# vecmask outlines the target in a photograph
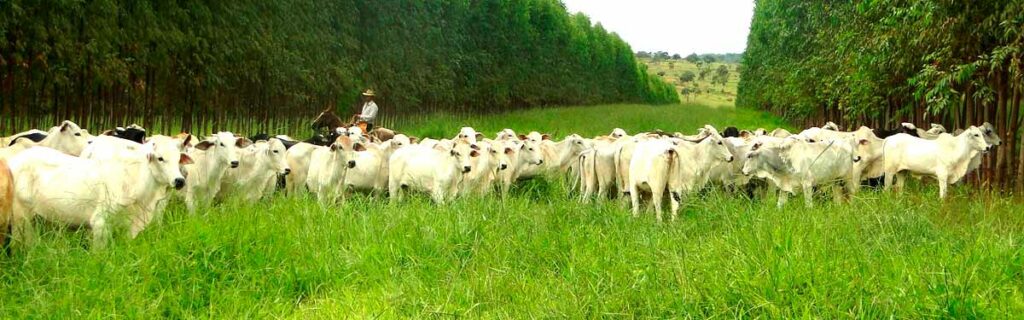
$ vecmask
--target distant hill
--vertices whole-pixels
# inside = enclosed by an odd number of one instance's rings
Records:
[[[647,66],[647,72],[660,78],[676,86],[676,92],[680,94],[680,100],[685,101],[702,103],[712,106],[735,106],[735,101],[740,74],[740,68],[739,59],[743,56],[739,54],[716,54],[694,55],[684,58],[662,52],[653,55],[640,51],[637,55],[638,60]],[[714,82],[716,73],[722,65],[728,70],[728,78],[724,84]],[[682,79],[687,72],[693,75],[692,80],[686,81]],[[700,75],[702,68],[705,74],[702,80]]]

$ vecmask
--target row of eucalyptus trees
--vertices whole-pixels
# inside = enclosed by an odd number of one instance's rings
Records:
[[[846,126],[894,127],[901,122],[912,122],[921,125],[940,123],[951,129],[989,122],[994,124],[1004,141],[996,153],[988,157],[974,182],[1024,192],[1024,156],[1021,135],[1021,98],[1024,87],[1022,63],[1024,44],[1024,1],[1014,0],[975,1],[929,0],[815,1],[757,0],[744,60],[737,104],[741,107],[768,110],[805,126],[819,125],[826,121],[836,121]]]
[[[63,119],[72,119],[95,131],[134,122],[164,131],[183,130],[203,133],[216,127],[245,132],[293,132],[326,107],[347,114],[357,105],[360,91],[371,88],[377,91],[385,122],[397,123],[401,117],[433,112],[460,114],[497,112],[542,106],[620,102],[665,103],[679,101],[674,89],[639,66],[626,42],[580,14],[569,14],[560,0],[248,0],[226,1],[196,0],[165,1],[145,0],[0,0],[0,134],[31,128],[44,128]]]

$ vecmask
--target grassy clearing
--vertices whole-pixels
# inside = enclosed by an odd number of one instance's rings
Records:
[[[131,242],[121,235],[108,251],[88,252],[87,232],[65,232],[45,226],[38,247],[0,261],[0,312],[5,318],[126,317],[318,318],[323,317],[572,317],[862,317],[867,318],[976,317],[1009,318],[1024,313],[1024,259],[1022,206],[1013,200],[955,187],[949,201],[938,202],[935,187],[910,185],[913,192],[897,195],[865,190],[848,205],[819,200],[815,209],[805,210],[799,200],[778,211],[772,199],[754,200],[712,191],[690,199],[678,222],[657,224],[650,213],[634,220],[618,201],[580,205],[559,184],[538,180],[519,185],[511,199],[464,199],[443,207],[434,206],[422,195],[399,205],[359,196],[343,205],[323,209],[310,198],[277,198],[257,205],[232,201],[190,218],[176,201],[162,221]],[[573,131],[593,136],[619,125],[632,131],[654,127],[690,130],[706,122],[770,127],[774,122],[741,110],[675,106],[656,107],[608,106],[593,108],[568,108],[519,113],[473,123],[485,133],[507,126],[522,131],[531,127],[561,135]],[[459,122],[409,128],[413,133],[450,132]]]

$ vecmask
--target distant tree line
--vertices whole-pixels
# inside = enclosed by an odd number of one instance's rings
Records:
[[[365,88],[377,90],[384,116],[428,112],[494,112],[550,105],[572,105],[614,102],[666,103],[678,102],[674,87],[647,73],[627,43],[581,14],[570,15],[559,0],[345,0],[315,1],[311,0],[167,1],[139,0],[46,1],[8,0],[0,3],[0,133],[53,124],[59,119],[74,119],[93,129],[130,123],[203,132],[211,128],[278,132],[302,123],[327,106],[348,114]]]
[[[773,0],[757,2],[745,55],[737,103],[741,107],[769,110],[804,125],[821,125],[825,120],[840,121],[848,127],[859,126],[892,127],[905,120],[917,124],[940,123],[951,129],[990,121],[1004,140],[996,155],[987,157],[981,176],[990,184],[1024,190],[1024,155],[1021,151],[1021,105],[1024,46],[1024,2],[1013,0],[976,1],[889,0],[854,2]]]
[[[716,62],[728,64],[737,64],[741,62],[742,58],[742,53],[710,54],[700,54],[692,53],[684,57],[677,53],[673,54],[663,51],[652,52],[642,51],[637,51],[636,56],[640,58],[647,58],[658,61],[667,60],[686,60],[691,63],[705,62],[706,63],[714,63]]]

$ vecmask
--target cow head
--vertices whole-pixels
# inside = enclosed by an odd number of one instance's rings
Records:
[[[48,134],[48,139],[52,139],[48,147],[61,151],[70,155],[79,156],[92,138],[88,131],[81,128],[76,124],[70,121],[64,120],[61,125],[52,129]]]
[[[525,160],[526,163],[533,165],[542,165],[544,162],[542,153],[539,144],[527,141],[526,141],[521,144],[519,153],[521,158]]]
[[[265,150],[261,150],[266,154],[262,158],[270,161],[270,167],[274,169],[279,175],[286,175],[290,174],[291,170],[286,160],[286,154],[287,148],[281,140],[276,138],[271,138],[264,143],[265,147]]]
[[[930,129],[925,132],[932,135],[937,135],[942,134],[947,132],[946,128],[942,125],[940,124],[932,123]]]
[[[519,134],[518,136],[513,129],[505,128],[497,133],[496,140],[503,141],[511,140],[515,140],[519,138]]]
[[[331,144],[330,148],[331,152],[334,152],[339,160],[338,164],[348,169],[354,168],[357,164],[355,160],[355,152],[366,151],[365,147],[362,143],[354,141],[346,136],[341,136],[336,138],[334,143]]]
[[[984,152],[988,152],[993,146],[987,142],[985,138],[985,134],[983,129],[979,127],[971,126],[966,130],[962,133],[960,137],[966,140],[967,146],[972,150]]]
[[[734,161],[734,156],[727,144],[724,138],[716,134],[717,135],[712,135],[704,139],[701,143],[706,145],[712,156],[716,161],[730,162]]]
[[[622,138],[628,135],[626,131],[624,129],[618,128],[614,128],[610,135],[613,139],[617,139]]]
[[[474,128],[470,127],[462,127],[457,135],[454,140],[457,142],[461,142],[471,144],[476,144],[479,140],[484,138],[482,134],[478,133]]]
[[[403,134],[397,134],[389,141],[395,149],[401,148],[413,144],[413,140],[409,137]]]
[[[252,142],[244,138],[241,139],[237,138],[231,132],[220,132],[196,144],[195,148],[206,153],[208,157],[213,159],[213,161],[227,165],[233,168],[237,168],[239,164],[237,148],[242,147],[248,147]]]
[[[140,151],[144,153],[148,162],[148,166],[153,177],[160,183],[172,188],[181,189],[185,184],[185,178],[181,169],[182,165],[192,164],[192,159],[186,154],[181,152],[177,145],[172,140],[168,140],[169,143],[159,143],[155,141],[151,141],[144,144]]]
[[[996,131],[996,128],[992,124],[988,122],[984,122],[981,127],[977,127],[981,130],[988,145],[993,146],[998,146],[1001,144],[1001,140]]]
[[[783,158],[781,154],[781,148],[777,146],[771,147],[766,147],[762,146],[758,150],[749,152],[742,168],[741,172],[747,176],[754,176],[769,179],[778,175],[782,175],[790,173],[789,166]]]
[[[475,144],[471,144],[460,142],[451,147],[440,144],[434,148],[442,151],[440,152],[446,152],[449,156],[453,158],[453,162],[459,171],[464,174],[468,173],[472,171],[474,159],[480,156],[479,147]]]

